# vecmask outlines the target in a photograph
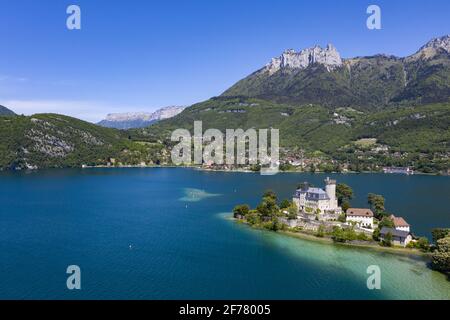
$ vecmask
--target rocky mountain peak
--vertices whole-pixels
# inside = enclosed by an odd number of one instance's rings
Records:
[[[317,45],[297,52],[293,49],[285,50],[281,56],[276,58],[272,58],[271,62],[265,66],[264,71],[268,71],[271,75],[281,69],[304,69],[315,63],[323,65],[330,71],[342,65],[342,60],[339,53],[332,44],[328,44],[325,49]]]
[[[118,113],[114,113],[108,114],[106,118],[98,123],[100,125],[106,127],[121,129],[139,128],[147,126],[158,121],[170,118],[175,116],[183,111],[187,107],[181,106],[170,106],[159,109],[152,113],[146,112],[138,112]]]
[[[433,57],[440,53],[444,52],[450,54],[450,35],[446,35],[441,37],[433,39],[419,49],[419,51],[411,57],[418,59],[416,58],[428,59]]]

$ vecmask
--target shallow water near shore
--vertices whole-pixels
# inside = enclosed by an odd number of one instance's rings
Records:
[[[422,258],[319,243],[253,229],[229,219],[229,213],[236,204],[245,203],[256,206],[264,189],[273,189],[283,198],[289,198],[298,183],[307,180],[320,187],[326,175],[299,174],[291,173],[266,176],[245,173],[205,172],[191,169],[151,168],[106,169],[49,170],[36,172],[0,173],[0,298],[41,299],[417,299],[450,299],[450,282],[442,274],[429,270]],[[384,175],[380,174],[336,175],[329,176],[354,187],[356,197],[353,202],[355,206],[364,206],[368,191],[385,195],[387,208],[397,215],[404,216],[413,227],[414,232],[428,236],[434,226],[450,227],[449,207],[450,177]],[[82,290],[69,292],[66,287],[66,267],[73,264],[79,265],[82,272]],[[381,270],[381,290],[367,290],[367,269],[369,265],[378,265]]]

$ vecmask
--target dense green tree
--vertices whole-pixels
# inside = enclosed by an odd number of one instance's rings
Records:
[[[392,242],[393,236],[391,232],[388,232],[385,236],[381,243],[383,246],[390,247],[392,246]]]
[[[275,197],[268,195],[270,196],[265,196],[262,201],[257,207],[257,211],[264,217],[271,217],[277,214],[279,210],[279,208],[276,203],[276,195]]]
[[[271,190],[268,190],[264,192],[263,197],[264,198],[270,198],[276,201],[277,201],[277,196],[275,192]]]
[[[446,228],[436,228],[432,230],[432,236],[434,245],[435,244],[437,244],[437,241],[450,235],[450,229]]]
[[[298,210],[296,205],[294,204],[288,208],[288,218],[289,220],[293,220],[297,219],[298,214]]]
[[[345,200],[344,200],[341,205],[342,210],[345,212],[351,207],[351,205],[349,201]]]
[[[251,211],[246,215],[246,219],[249,224],[252,225],[256,225],[260,223],[261,221],[259,213],[255,211]]]
[[[285,200],[281,201],[280,206],[279,204],[280,209],[286,209],[290,207],[292,203],[287,199],[283,199]]]
[[[264,228],[268,229],[266,230],[275,231],[282,230],[284,226],[283,225],[277,218],[275,218],[270,221],[264,224]]]
[[[430,247],[429,241],[426,237],[422,237],[420,238],[419,238],[416,244],[418,248],[424,251],[428,251]]]
[[[433,252],[432,257],[431,265],[433,269],[444,272],[449,273],[450,273],[450,237],[446,237],[438,240],[436,244],[436,250]]]
[[[250,209],[249,205],[245,204],[241,205],[237,205],[233,210],[234,217],[237,218],[239,216],[245,217],[248,213],[250,210]]]
[[[393,220],[389,217],[383,217],[381,221],[380,221],[378,225],[381,230],[384,227],[391,228],[395,228],[395,226]]]
[[[357,234],[353,228],[354,227],[347,229],[345,231],[345,236],[346,240],[351,241],[356,240],[357,238]]]
[[[321,238],[325,236],[325,227],[322,225],[321,224],[318,228],[316,235],[316,237],[317,237]]]
[[[345,184],[341,183],[340,183],[336,185],[336,195],[338,200],[338,204],[341,205],[342,205],[344,201],[345,201],[349,202],[353,197],[353,191],[351,187]]]
[[[376,228],[373,233],[372,236],[373,240],[375,241],[379,241],[380,233],[380,229],[378,228]]]
[[[382,214],[385,210],[385,201],[384,196],[371,193],[369,193],[368,196],[368,203],[372,209],[374,211],[377,218],[382,215]]]
[[[333,241],[338,242],[346,242],[345,234],[343,229],[337,226],[335,226],[334,228],[333,226],[332,237]]]
[[[359,234],[358,232],[357,239],[357,240],[364,241],[368,241],[369,239],[369,238],[364,232],[360,232]]]

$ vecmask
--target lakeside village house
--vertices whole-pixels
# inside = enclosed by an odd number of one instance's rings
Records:
[[[293,197],[293,201],[297,206],[299,210],[297,220],[283,221],[291,227],[295,227],[300,226],[308,230],[317,230],[318,226],[324,223],[331,226],[338,225],[345,227],[353,225],[362,232],[372,234],[376,227],[372,210],[364,208],[349,208],[346,212],[346,223],[340,223],[337,221],[342,212],[342,208],[338,206],[338,201],[336,195],[336,181],[329,178],[325,179],[325,190],[320,188],[310,187],[308,183],[304,183],[302,188],[297,189]],[[393,244],[405,247],[408,243],[412,241],[412,236],[410,232],[410,225],[401,217],[397,217],[391,214],[390,218],[394,221],[394,228],[383,227],[380,232],[380,240],[386,239],[387,235],[391,235]]]
[[[407,246],[412,240],[412,236],[410,232],[410,225],[401,217],[397,217],[391,214],[390,218],[394,221],[394,228],[383,227],[380,232],[380,240],[384,240],[389,233],[391,234],[392,238],[392,242],[394,245]]]

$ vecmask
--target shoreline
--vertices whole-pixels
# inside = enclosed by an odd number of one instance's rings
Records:
[[[277,233],[281,235],[308,241],[310,241],[330,245],[340,246],[350,248],[357,248],[393,254],[399,254],[412,256],[421,258],[427,261],[430,259],[430,254],[416,249],[411,249],[400,247],[384,247],[377,244],[367,243],[368,244],[360,243],[339,243],[334,241],[329,237],[326,236],[322,237],[318,237],[312,234],[304,232],[296,232],[283,230],[275,231],[266,231]],[[265,230],[264,228],[257,226],[253,226],[244,221],[231,217],[229,219],[235,221],[233,222],[242,224],[251,229],[261,230]]]
[[[81,165],[83,166],[65,167],[32,168],[12,169],[7,169],[1,168],[0,172],[9,172],[32,171],[38,171],[54,169],[94,169],[98,168],[105,169],[115,169],[138,168],[177,168],[193,169],[198,171],[213,172],[242,173],[249,173],[260,174],[260,172],[246,169],[216,169],[204,168],[196,166],[163,165],[125,165],[117,166],[99,165],[93,166]],[[283,171],[279,170],[276,174],[287,174],[291,173],[300,174],[368,174],[400,175],[411,176],[417,175],[422,176],[445,176],[449,177],[450,175],[438,173],[425,173],[417,171],[413,174],[410,175],[397,173],[385,173],[382,171],[362,171],[358,172],[354,171],[338,172],[331,172],[319,171],[313,172],[307,171],[289,170]]]

